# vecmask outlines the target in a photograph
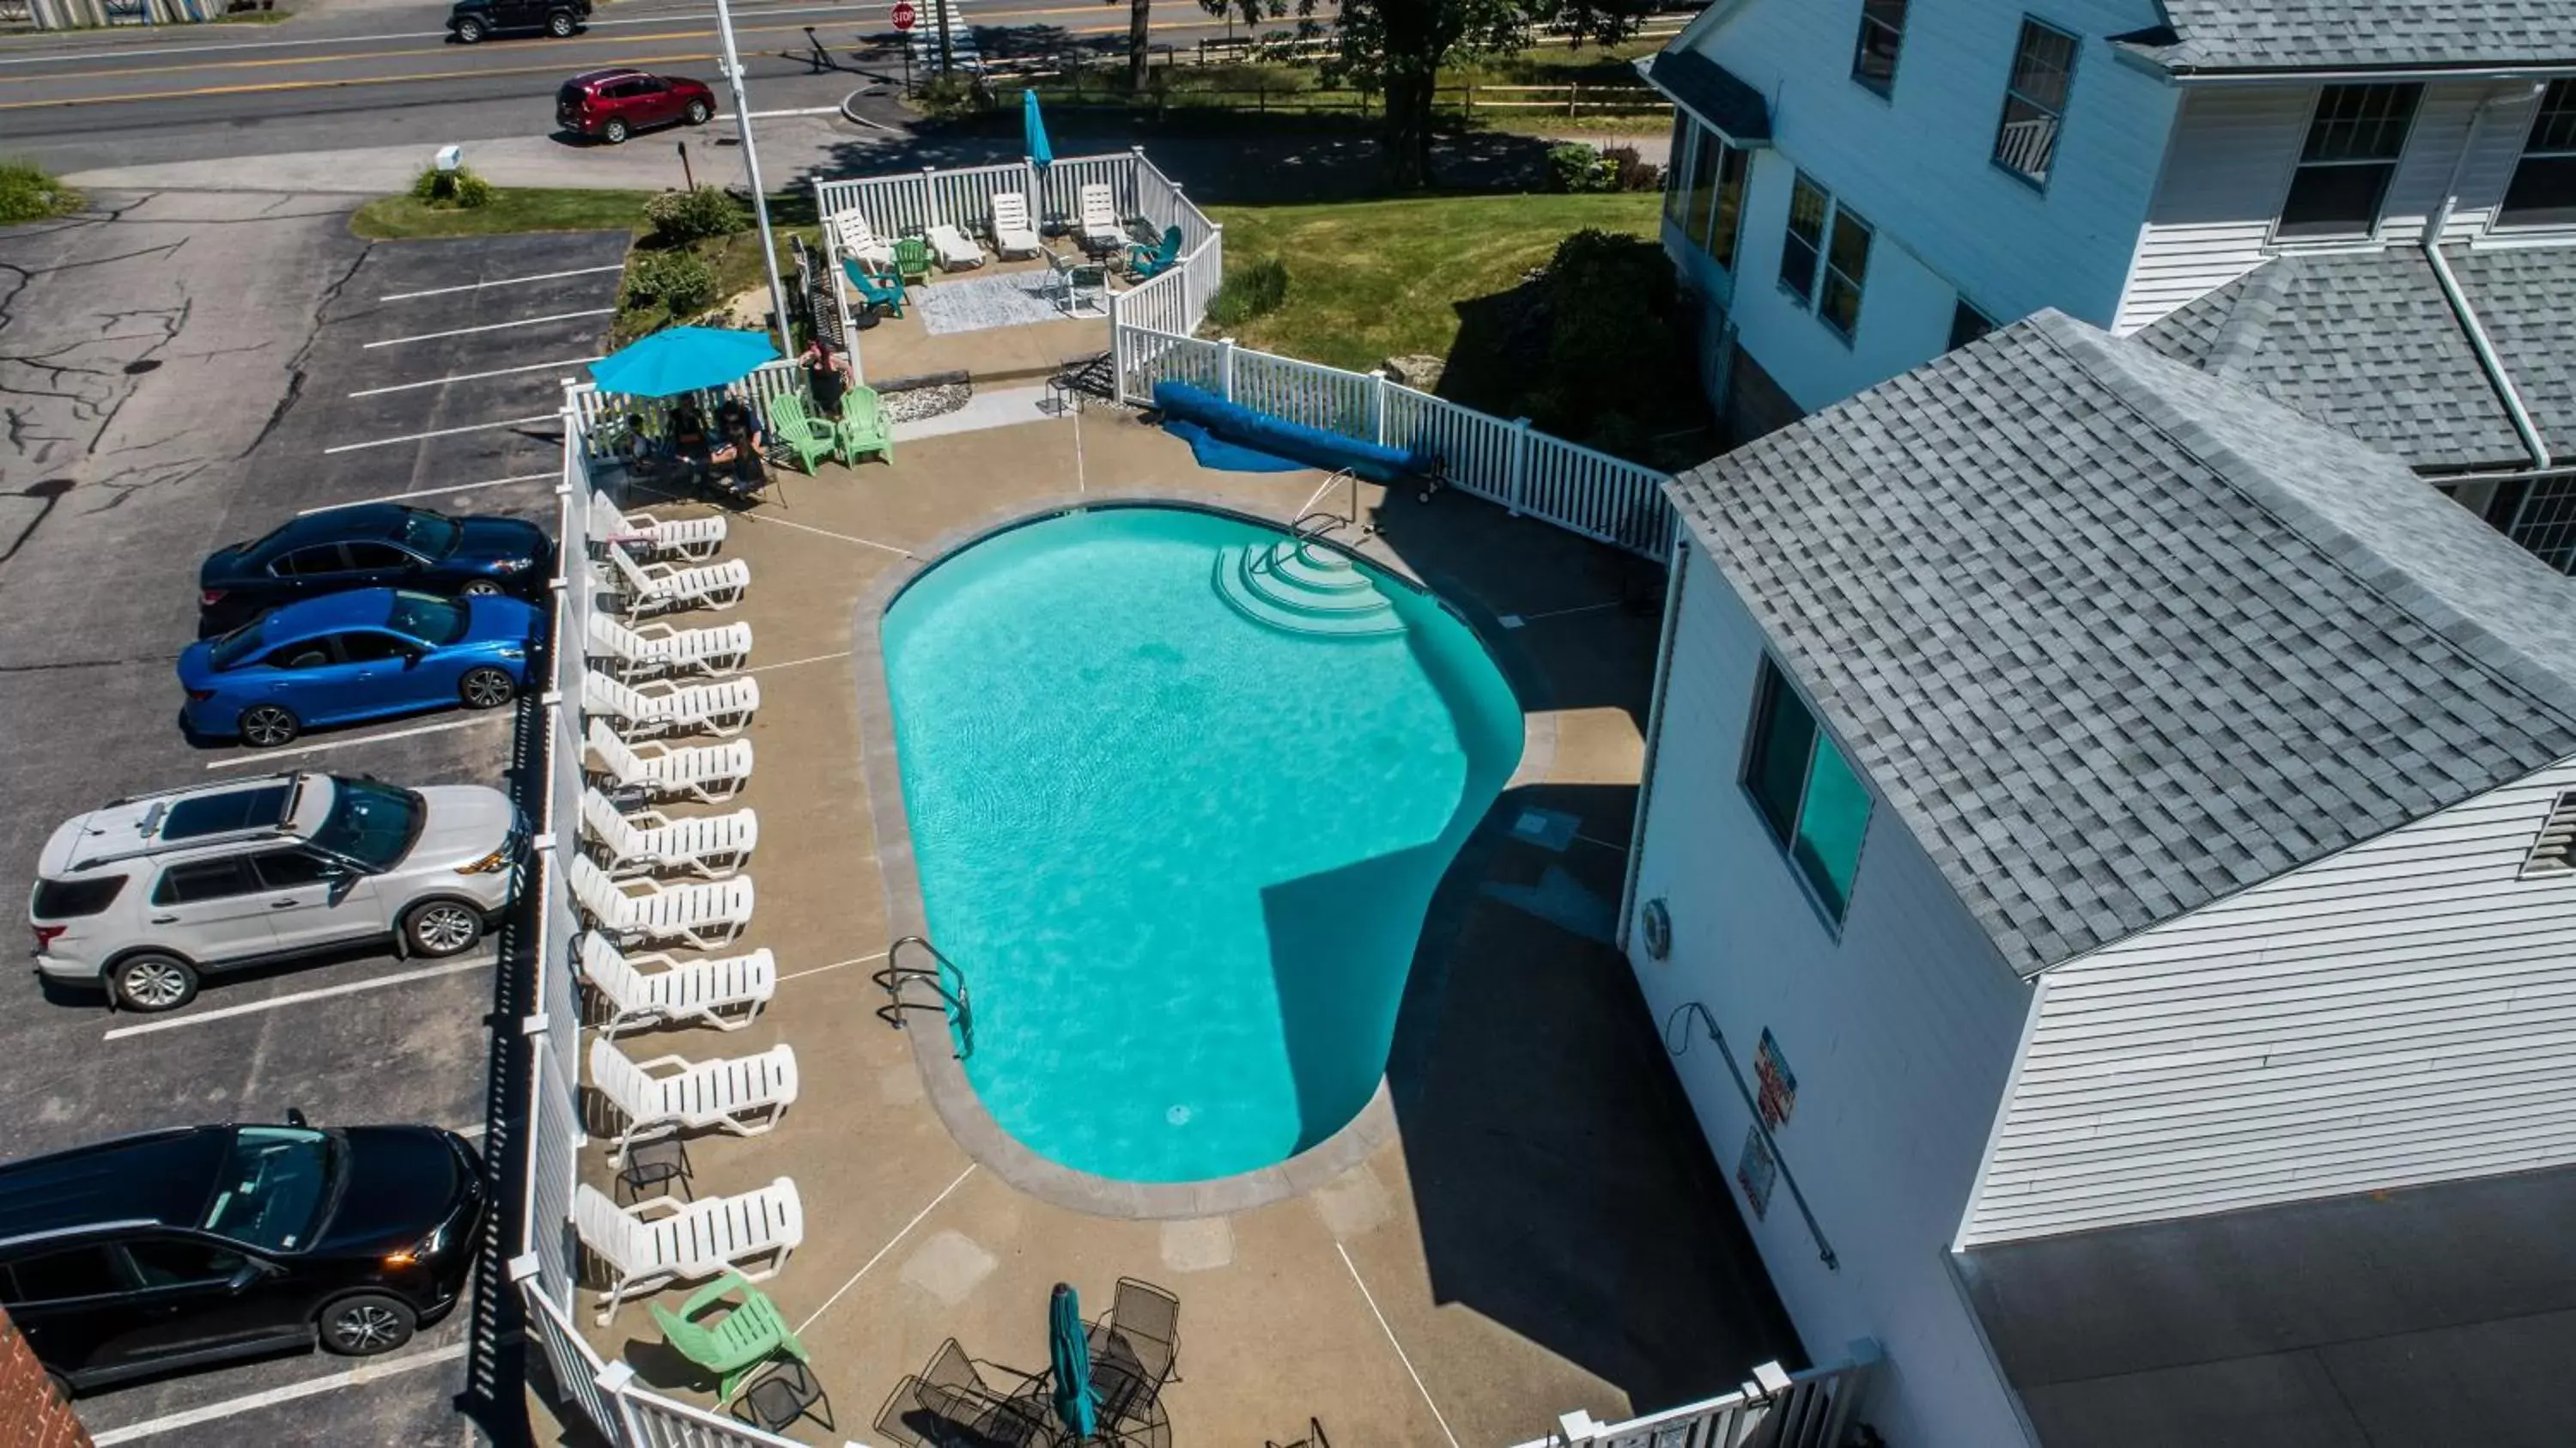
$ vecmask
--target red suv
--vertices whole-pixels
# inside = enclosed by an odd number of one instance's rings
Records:
[[[557,121],[563,129],[618,145],[636,131],[670,123],[705,124],[715,112],[715,97],[708,86],[683,77],[660,77],[629,69],[608,69],[577,75],[563,85],[557,95]]]

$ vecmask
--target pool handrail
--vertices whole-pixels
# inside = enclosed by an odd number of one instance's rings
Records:
[[[953,1055],[963,1061],[973,1053],[974,1029],[971,996],[964,970],[925,937],[916,934],[899,937],[889,947],[886,966],[872,976],[872,981],[888,992],[888,1003],[876,1010],[879,1017],[895,1029],[906,1029],[903,1013],[911,1009],[927,1009],[929,1004],[904,1000],[903,985],[914,980],[930,986],[952,1028]],[[933,957],[933,967],[905,966],[900,961],[905,946],[916,946]]]

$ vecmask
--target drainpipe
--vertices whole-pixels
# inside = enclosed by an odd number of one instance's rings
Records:
[[[2549,470],[2554,462],[2479,318],[2460,287],[2441,249],[2441,236],[2455,208],[2460,180],[2493,105],[2518,93],[2510,90],[2490,93],[2476,107],[2437,212],[2427,226],[2421,244],[2426,260],[2506,411],[2511,424],[2533,460],[2533,470]],[[2536,83],[2520,89],[2519,94],[2537,95],[2541,87]]]

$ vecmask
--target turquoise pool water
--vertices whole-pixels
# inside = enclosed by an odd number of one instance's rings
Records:
[[[1367,568],[1334,573],[1300,557],[1280,566],[1317,582],[1308,592],[1266,575],[1279,532],[1218,515],[1166,508],[1104,508],[1033,522],[975,544],[923,573],[893,604],[881,625],[903,787],[931,937],[970,979],[977,1035],[965,1072],[989,1113],[1021,1143],[1061,1166],[1135,1182],[1197,1181],[1271,1165],[1332,1134],[1366,1105],[1383,1073],[1405,980],[1434,885],[1519,760],[1522,717],[1508,685],[1471,631],[1429,599]],[[1290,605],[1240,600],[1243,562],[1261,558],[1259,590]]]

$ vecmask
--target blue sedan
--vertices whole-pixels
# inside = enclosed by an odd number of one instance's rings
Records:
[[[539,609],[513,599],[488,595],[454,599],[379,587],[332,595],[278,608],[221,638],[192,644],[180,657],[177,670],[186,695],[182,720],[193,733],[210,738],[238,738],[254,748],[284,745],[308,727],[346,723],[452,705],[485,710],[509,703],[527,681],[529,643],[541,628]]]

